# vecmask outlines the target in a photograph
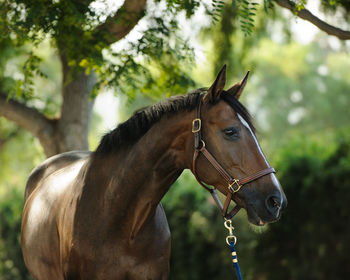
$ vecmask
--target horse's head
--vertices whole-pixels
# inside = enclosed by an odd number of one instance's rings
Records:
[[[282,210],[286,207],[287,201],[286,197],[274,173],[271,171],[261,175],[260,171],[269,170],[270,166],[264,155],[258,142],[251,121],[249,114],[243,106],[238,100],[240,97],[247,81],[248,73],[244,79],[227,90],[224,90],[226,78],[226,68],[224,67],[220,72],[214,83],[203,97],[202,102],[200,115],[201,121],[201,138],[203,141],[201,145],[205,144],[206,149],[232,178],[251,178],[248,183],[243,185],[239,190],[233,194],[232,199],[240,206],[245,208],[250,222],[257,225],[263,225],[266,223],[276,221],[280,216]],[[230,192],[227,181],[229,181],[219,172],[217,167],[204,156],[198,156],[195,167],[198,178],[208,184],[214,186],[222,193],[226,195]]]

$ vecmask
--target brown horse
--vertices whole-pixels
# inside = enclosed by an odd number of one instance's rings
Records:
[[[246,79],[225,91],[224,88],[226,76],[224,67],[209,90],[200,89],[183,96],[173,97],[136,113],[127,121],[103,137],[96,151],[92,152],[71,152],[58,155],[46,160],[32,172],[27,182],[22,223],[21,245],[25,262],[34,279],[167,279],[169,270],[170,233],[165,214],[160,201],[165,194],[184,169],[192,169],[193,155],[195,151],[192,122],[196,117],[198,104],[201,100],[201,136],[212,155],[228,173],[238,178],[246,177],[260,170],[268,169],[269,165],[258,144],[248,112],[238,100],[243,90]],[[233,195],[232,199],[240,206],[246,209],[250,222],[260,225],[277,220],[286,204],[286,198],[274,173],[268,172],[252,180]],[[226,181],[204,156],[199,155],[196,161],[196,175],[202,181],[215,187],[225,195],[229,194]]]

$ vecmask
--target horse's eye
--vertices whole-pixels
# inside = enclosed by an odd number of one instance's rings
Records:
[[[240,135],[239,134],[239,129],[236,127],[230,127],[225,129],[224,128],[224,132],[225,136],[233,140],[234,140],[238,139]]]

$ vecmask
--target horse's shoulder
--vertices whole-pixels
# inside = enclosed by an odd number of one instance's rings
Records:
[[[62,153],[51,157],[47,159],[35,168],[34,168],[29,177],[27,181],[25,192],[25,200],[26,200],[38,184],[38,182],[48,176],[54,172],[58,171],[58,170],[73,164],[78,161],[86,159],[90,156],[91,152],[87,151],[72,151],[70,152]]]

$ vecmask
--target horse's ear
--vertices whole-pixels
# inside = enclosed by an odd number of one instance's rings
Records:
[[[242,93],[247,82],[250,71],[248,71],[244,78],[239,82],[234,85],[229,89],[226,91],[231,95],[232,95],[237,99],[239,99]]]
[[[216,79],[212,85],[209,89],[206,95],[209,100],[211,103],[215,103],[220,97],[220,95],[224,88],[226,81],[226,66],[225,64],[218,74]]]

